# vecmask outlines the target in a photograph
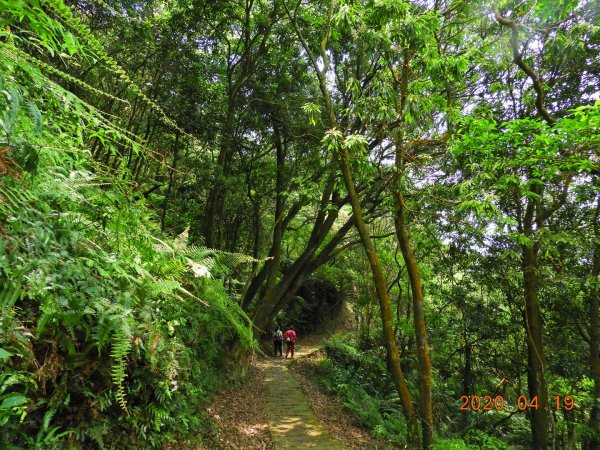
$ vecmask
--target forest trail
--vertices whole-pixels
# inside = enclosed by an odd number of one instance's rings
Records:
[[[265,373],[265,380],[268,396],[266,404],[266,412],[269,418],[269,427],[273,444],[276,449],[330,449],[334,450],[346,448],[341,441],[334,437],[316,417],[310,404],[303,391],[299,382],[294,376],[289,369],[292,359],[278,358],[268,358],[263,361],[263,366]],[[318,350],[318,342],[302,345],[296,353],[296,359]]]

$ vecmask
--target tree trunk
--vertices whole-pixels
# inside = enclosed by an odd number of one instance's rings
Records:
[[[473,393],[473,384],[472,361],[472,344],[466,341],[464,349],[464,354],[465,362],[463,370],[463,378],[462,395],[469,396]],[[462,411],[463,415],[463,429],[467,429],[471,415],[470,411]]]
[[[598,220],[600,213],[600,198],[599,196],[596,210],[594,226],[595,244],[594,248],[593,265],[590,275],[589,308],[590,324],[590,365],[594,382],[594,397],[595,401],[590,414],[590,427],[594,430],[596,434],[592,439],[588,448],[591,449],[596,449],[600,448],[600,314],[598,297],[600,268],[600,244],[597,243],[600,238],[600,227]]]
[[[265,289],[265,294],[261,297],[259,305],[253,319],[258,331],[265,328],[275,315],[289,304],[308,276],[319,267],[328,261],[330,256],[335,254],[336,247],[343,239],[354,224],[353,216],[338,230],[334,236],[317,255],[315,253],[329,233],[337,215],[337,211],[332,211],[326,219],[319,221],[320,225],[317,229],[313,230],[314,236],[310,241],[303,253],[287,270],[280,281],[271,289]]]
[[[340,147],[340,166],[348,192],[353,212],[356,222],[356,226],[362,241],[371,269],[377,295],[379,300],[384,340],[392,376],[395,385],[401,400],[409,427],[409,438],[413,446],[419,446],[418,439],[418,423],[406,381],[400,365],[400,360],[395,338],[390,303],[382,267],[363,218],[361,206],[354,186],[354,182],[350,170],[349,156],[346,148]]]
[[[399,354],[395,338],[389,297],[382,267],[369,234],[362,214],[362,210],[351,172],[348,150],[338,141],[338,151],[339,163],[352,208],[355,224],[359,234],[370,265],[380,306],[384,341],[387,353],[388,362],[392,378],[402,403],[407,422],[410,444],[415,447],[420,447],[418,432],[418,422],[404,375],[401,368]],[[326,51],[330,29],[321,44],[323,68],[320,68],[317,59],[302,35],[295,17],[292,17],[290,10],[283,4],[300,41],[302,46],[308,55],[318,79],[329,127],[333,130],[339,128],[326,80],[326,75],[329,64],[329,58]],[[328,28],[331,24],[333,15],[334,3],[332,0],[329,5],[328,22]]]
[[[397,338],[401,320],[402,318],[402,314],[403,294],[402,285],[400,281],[400,279],[397,283],[398,289],[397,303],[396,318],[396,323],[395,334],[397,340]]]
[[[279,269],[278,261],[275,257],[280,250],[283,228],[278,231],[277,226],[282,227],[282,222],[276,223],[275,233],[272,248],[274,257],[265,276],[267,283],[264,293],[252,318],[255,325],[259,331],[265,327],[274,315],[273,310],[282,297],[288,293],[295,280],[306,268],[308,263],[321,244],[337,218],[338,210],[327,212],[328,207],[331,203],[335,203],[334,199],[336,195],[333,191],[335,184],[335,175],[332,170],[329,177],[320,202],[319,211],[305,250],[288,269],[279,283],[275,286],[276,275]]]
[[[266,279],[265,297],[270,298],[275,287],[276,283],[277,275],[280,269],[281,261],[281,247],[283,239],[284,229],[283,219],[284,213],[285,201],[284,192],[286,183],[284,176],[284,171],[285,155],[280,132],[279,126],[276,120],[273,120],[274,136],[276,151],[276,159],[277,163],[276,174],[276,193],[273,240],[272,251],[272,259]]]
[[[398,130],[395,137],[396,157],[395,163],[396,171],[396,182],[393,186],[392,191],[395,208],[395,216],[394,220],[397,238],[400,245],[410,282],[412,295],[415,333],[417,348],[419,387],[419,401],[421,417],[423,424],[423,445],[426,449],[433,445],[433,418],[431,372],[431,365],[428,346],[425,315],[423,303],[423,293],[421,276],[418,264],[413,249],[407,224],[407,210],[403,192],[400,182],[404,174],[404,111],[406,104],[410,69],[409,64],[411,56],[411,49],[405,49],[403,63],[399,82],[400,103],[398,109]]]
[[[433,419],[431,373],[431,365],[428,346],[425,315],[423,301],[423,294],[420,271],[412,247],[406,223],[406,208],[403,195],[398,186],[395,196],[396,214],[395,223],[398,240],[401,248],[410,282],[413,302],[413,309],[418,365],[419,389],[420,396],[419,401],[421,417],[423,424],[423,446],[427,448],[433,445]]]
[[[213,186],[208,196],[204,212],[203,233],[206,246],[210,248],[221,248],[223,244],[221,238],[221,234],[225,231],[221,229],[224,225],[223,218],[226,192],[225,191],[226,181],[231,175],[231,161],[234,151],[233,147],[235,142],[234,129],[234,121],[236,106],[234,93],[229,92],[227,113],[220,145],[218,160],[218,164],[220,168],[220,173],[218,173]]]
[[[173,152],[173,158],[172,165],[169,169],[169,182],[162,208],[161,217],[160,224],[161,222],[161,230],[164,231],[165,227],[165,222],[168,204],[171,199],[171,192],[172,194],[175,178],[175,172],[178,160],[179,150],[179,145],[180,135],[181,134],[177,133],[174,145]]]
[[[547,386],[545,378],[545,364],[543,342],[543,327],[540,308],[537,296],[537,250],[534,244],[522,246],[525,307],[525,319],[528,353],[528,390],[530,403],[537,396],[538,408],[529,408],[529,417],[532,429],[533,441],[533,448],[537,450],[546,450],[548,445],[548,405]]]
[[[227,108],[220,146],[218,164],[221,170],[209,195],[206,203],[202,233],[204,237],[206,246],[212,248],[223,248],[223,240],[225,222],[224,218],[227,190],[227,180],[232,174],[232,162],[236,144],[235,127],[235,119],[239,104],[238,99],[241,91],[255,71],[258,62],[267,54],[270,42],[269,37],[272,28],[279,19],[278,14],[279,4],[275,2],[267,24],[260,29],[256,35],[252,36],[251,20],[253,4],[251,1],[247,5],[238,43],[244,44],[235,48],[241,54],[241,60],[237,61],[232,54],[227,55],[228,66],[227,71]]]

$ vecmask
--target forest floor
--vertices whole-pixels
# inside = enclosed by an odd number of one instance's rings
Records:
[[[253,360],[249,382],[221,391],[206,408],[215,425],[213,432],[209,437],[210,445],[205,448],[236,449],[367,449],[377,449],[390,448],[388,443],[373,438],[368,431],[359,425],[353,415],[347,411],[335,396],[321,392],[315,368],[325,355],[319,350],[326,335],[321,334],[299,339],[295,358],[263,357]]]

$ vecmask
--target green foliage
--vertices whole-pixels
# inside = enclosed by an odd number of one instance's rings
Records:
[[[185,408],[177,413],[172,398],[179,396],[178,383],[203,386],[202,371],[193,373],[178,370],[180,360],[197,358],[208,364],[217,360],[219,355],[197,355],[197,345],[189,335],[202,334],[210,322],[211,334],[230,335],[236,329],[244,344],[252,345],[252,335],[246,317],[226,295],[218,279],[198,279],[189,271],[190,261],[198,265],[209,264],[197,251],[164,252],[157,248],[153,236],[159,233],[152,224],[152,214],[140,203],[133,203],[121,189],[97,187],[110,184],[85,171],[80,162],[67,156],[61,168],[47,164],[55,157],[54,151],[41,149],[36,176],[26,176],[27,190],[23,193],[21,180],[5,178],[2,185],[3,195],[9,200],[3,204],[0,220],[5,223],[1,257],[3,310],[11,312],[9,326],[26,331],[27,343],[34,351],[20,354],[16,361],[12,335],[3,333],[2,348],[9,354],[9,374],[22,379],[11,385],[3,407],[14,417],[3,429],[3,439],[27,442],[28,431],[39,426],[42,434],[52,433],[54,439],[68,437],[43,425],[53,418],[40,413],[55,409],[54,421],[59,423],[67,408],[80,408],[107,418],[119,416],[110,405],[117,405],[128,414],[121,426],[140,430],[148,419],[156,432],[177,424],[171,420],[175,414],[187,414]],[[51,394],[52,402],[46,406],[32,397],[16,397],[40,388]],[[78,440],[88,441],[98,429],[78,429]],[[48,373],[36,374],[35,365],[41,365]],[[73,404],[75,395],[84,396],[77,405]],[[35,379],[42,377],[44,386],[36,386]],[[222,266],[211,260],[215,272]],[[113,435],[105,435],[102,442],[109,442]],[[28,420],[22,426],[18,421],[26,416]],[[140,439],[152,441],[150,436],[140,435]]]
[[[472,448],[466,444],[462,439],[437,439],[433,447],[434,450],[469,450]]]
[[[439,450],[475,450],[479,449],[492,450],[510,450],[515,448],[506,444],[506,443],[499,439],[477,430],[471,430],[464,439],[437,439],[432,449]]]
[[[466,437],[465,436],[465,441],[471,444],[471,448],[475,448],[493,450],[510,450],[512,447],[506,444],[506,443],[499,439],[477,430],[470,430]]]
[[[326,342],[325,347],[328,357],[322,364],[320,378],[325,390],[338,396],[346,408],[354,414],[362,425],[368,428],[375,437],[385,439],[398,444],[405,442],[407,434],[406,424],[401,413],[399,401],[380,355],[375,355],[360,351],[347,340],[339,336],[335,336],[330,340]]]
[[[137,137],[115,126],[93,108],[47,76],[62,75],[10,43],[0,47],[0,273],[0,445],[4,448],[69,448],[76,446],[107,448],[162,448],[168,442],[197,431],[202,424],[201,405],[216,382],[214,371],[222,363],[224,343],[238,339],[247,349],[255,346],[248,317],[225,292],[220,278],[234,266],[254,260],[245,256],[188,246],[186,234],[174,240],[160,233],[154,214],[133,190],[126,174],[110,174],[90,157],[89,143],[98,138],[109,150],[124,142],[140,147]],[[84,39],[82,44],[33,2],[3,2],[3,37],[20,43],[21,35],[12,36],[6,25],[24,26],[22,33],[36,35],[40,50],[102,57],[100,45],[61,2],[44,2]],[[82,82],[78,85],[99,92]]]

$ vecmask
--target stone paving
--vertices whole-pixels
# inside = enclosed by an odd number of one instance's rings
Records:
[[[269,417],[269,425],[273,444],[276,449],[300,449],[341,450],[346,449],[342,442],[325,429],[323,425],[316,417],[299,383],[288,368],[291,360],[283,358],[269,358],[264,363],[268,396],[266,410]],[[315,349],[305,348],[296,355],[296,358]]]

